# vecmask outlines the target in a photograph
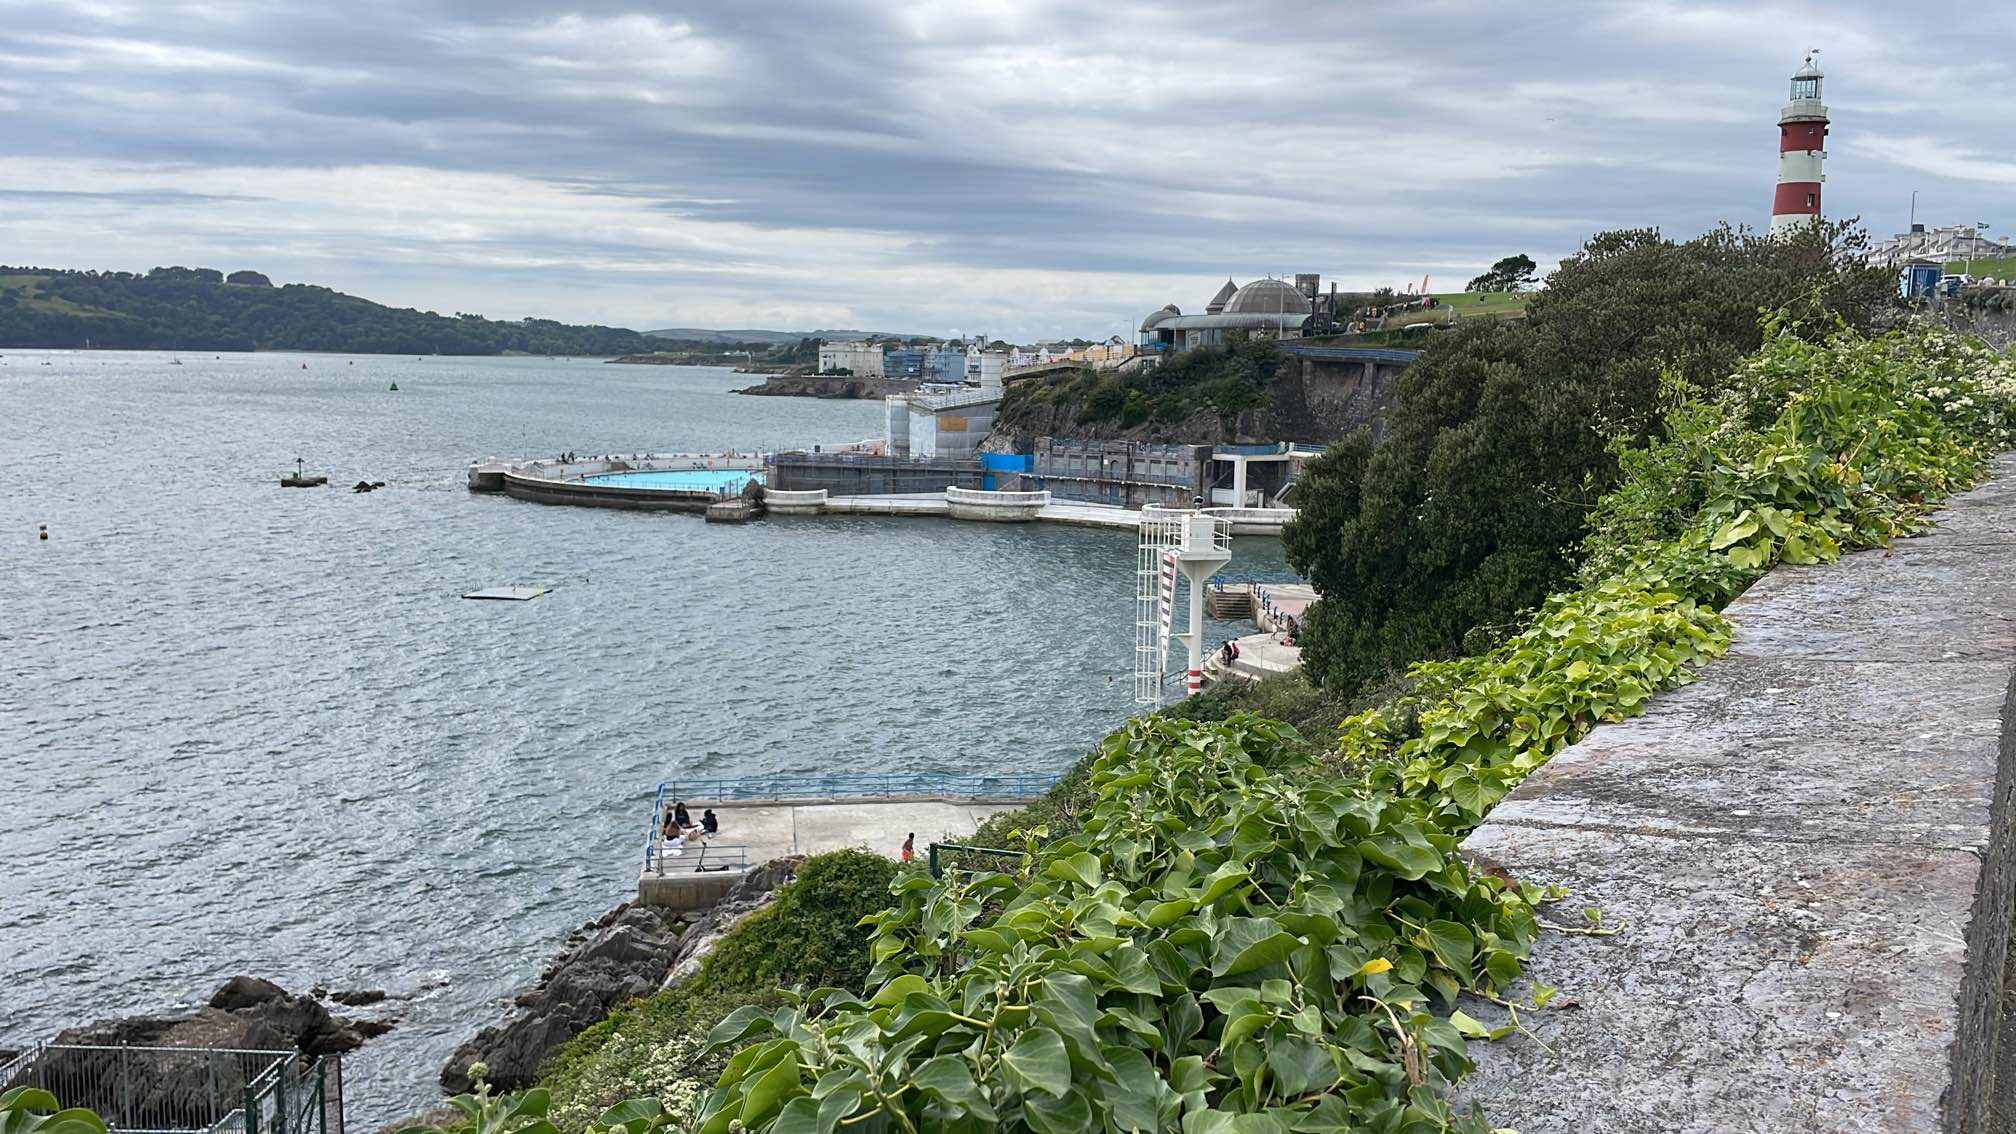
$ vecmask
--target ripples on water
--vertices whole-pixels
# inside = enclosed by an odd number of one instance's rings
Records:
[[[531,979],[568,929],[629,895],[651,791],[666,776],[826,770],[1052,770],[1065,765],[1130,711],[1132,540],[1122,532],[865,517],[797,518],[711,527],[697,517],[544,506],[466,493],[463,468],[470,457],[660,449],[770,448],[878,435],[881,403],[735,397],[729,371],[541,360],[232,355],[171,366],[157,354],[8,352],[0,360],[0,581],[0,769],[10,800],[0,832],[0,1044],[24,1044],[90,1018],[198,1002],[228,975],[249,972],[287,984],[417,991],[397,1027],[348,1061],[350,1118],[368,1129],[428,1102],[441,1061]],[[514,582],[556,584],[555,593],[529,603],[465,602],[462,590]],[[298,454],[331,488],[287,491],[276,484]],[[1277,545],[1240,541],[1240,565],[1278,566]],[[347,490],[359,478],[389,482],[371,495]]]

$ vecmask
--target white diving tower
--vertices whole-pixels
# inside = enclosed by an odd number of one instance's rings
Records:
[[[1136,616],[1136,704],[1161,706],[1169,643],[1174,637],[1187,645],[1186,697],[1201,689],[1204,642],[1205,593],[1209,579],[1231,561],[1231,523],[1226,519],[1198,510],[1177,510],[1151,505],[1142,509],[1138,543]],[[1188,582],[1188,629],[1181,634],[1173,633],[1179,573]]]

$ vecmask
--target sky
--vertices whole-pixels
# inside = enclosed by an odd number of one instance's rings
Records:
[[[1314,271],[1348,289],[1419,282],[1452,291],[1500,256],[1523,252],[1550,267],[1596,231],[1650,225],[1684,238],[1720,222],[1766,226],[1777,160],[1776,118],[1804,52],[1819,47],[1832,123],[1823,208],[1885,235],[1920,222],[2016,224],[2016,3],[1686,3],[1669,0],[1409,0],[1404,4],[995,0],[689,0],[683,4],[488,0],[0,0],[0,263],[142,271],[164,263],[258,271],[419,309],[653,327],[844,328],[1017,339],[1118,334],[1164,303],[1198,310],[1224,280]]]

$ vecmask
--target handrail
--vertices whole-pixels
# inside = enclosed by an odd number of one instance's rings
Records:
[[[984,847],[964,844],[933,842],[927,847],[927,864],[929,873],[934,879],[942,876],[943,870],[939,858],[939,850],[957,851],[1017,858],[1027,857],[1026,852],[1013,849]]]
[[[760,801],[765,800],[929,796],[1014,799],[1033,798],[1052,787],[1061,776],[1062,771],[953,775],[931,772],[806,773],[765,776],[702,778],[661,782],[659,798],[690,802]]]
[[[746,872],[749,864],[747,844],[714,844],[703,838],[696,843],[698,854],[691,867],[692,873],[721,872],[731,870]],[[685,848],[683,844],[674,848],[662,840],[646,860],[646,872],[662,876],[665,872],[668,858],[683,858]],[[714,856],[718,865],[708,865],[710,851]]]

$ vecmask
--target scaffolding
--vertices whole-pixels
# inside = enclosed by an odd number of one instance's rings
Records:
[[[1135,618],[1135,700],[1138,705],[1161,706],[1167,670],[1167,652],[1172,639],[1183,639],[1189,647],[1190,669],[1188,691],[1194,693],[1202,644],[1202,589],[1207,578],[1231,559],[1231,523],[1226,519],[1193,510],[1167,509],[1151,505],[1142,509],[1137,541],[1137,584]],[[1192,600],[1186,632],[1175,634],[1177,577],[1187,577]]]

